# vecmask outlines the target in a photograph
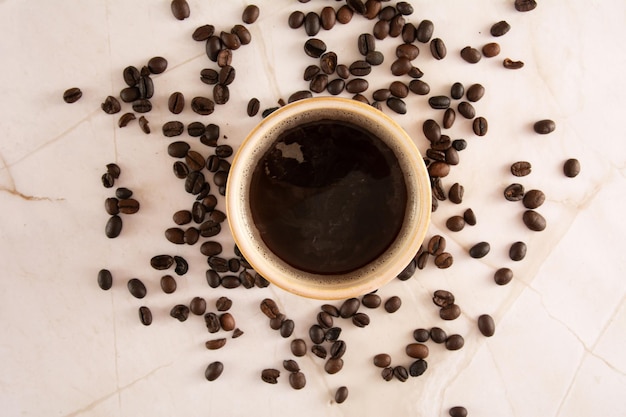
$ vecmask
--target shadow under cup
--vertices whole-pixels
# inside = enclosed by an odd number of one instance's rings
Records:
[[[344,299],[361,295],[376,290],[394,278],[410,263],[423,241],[429,224],[431,209],[431,195],[430,182],[422,156],[409,136],[398,124],[379,110],[353,100],[331,97],[322,97],[298,101],[282,107],[260,122],[250,133],[237,151],[229,174],[226,195],[226,208],[229,225],[238,248],[254,270],[272,283],[291,293],[314,299]],[[278,256],[269,247],[255,221],[258,217],[258,210],[251,206],[251,190],[251,184],[258,184],[259,167],[267,166],[268,156],[276,152],[280,155],[287,150],[276,151],[278,138],[295,129],[329,122],[356,127],[367,132],[382,142],[382,146],[392,152],[392,168],[399,168],[406,190],[406,201],[402,221],[397,221],[399,231],[373,260],[344,272],[321,272],[296,268]],[[366,221],[355,214],[354,223],[349,226],[360,233],[367,233],[384,220],[375,216]],[[288,243],[293,242],[293,248],[299,247],[299,239],[311,239],[310,233],[300,233],[298,227],[308,228],[309,221],[300,225],[283,240]],[[341,193],[334,207],[351,209],[346,199],[346,207],[342,207]],[[315,223],[315,212],[309,212],[310,220]],[[298,156],[294,156],[290,163],[297,165]],[[339,234],[337,238],[339,246],[343,243]],[[364,175],[357,169],[359,178]]]

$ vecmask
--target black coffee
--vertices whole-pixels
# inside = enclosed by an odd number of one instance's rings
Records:
[[[304,271],[320,274],[339,274],[353,271],[373,261],[389,247],[400,231],[406,210],[407,190],[403,175],[393,151],[373,134],[349,122],[322,120],[304,124],[281,133],[275,142],[265,154],[256,167],[251,180],[250,203],[253,220],[268,248],[291,266]]]

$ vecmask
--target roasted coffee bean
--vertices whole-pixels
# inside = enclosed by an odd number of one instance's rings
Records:
[[[387,106],[396,113],[401,114],[406,114],[407,110],[406,104],[402,99],[395,97],[390,97],[386,102]]]
[[[410,263],[397,275],[397,278],[402,281],[408,280],[409,279],[414,275],[416,267],[417,267],[417,263],[416,259],[412,259]],[[365,298],[365,296],[362,300],[362,303]]]
[[[218,255],[222,252],[222,246],[219,242],[213,241],[206,241],[208,242],[203,242],[200,248],[200,252],[204,255],[210,257]]]
[[[450,170],[450,166],[446,163],[441,161],[436,161],[432,163],[427,167],[429,175],[432,177],[444,177],[448,175]]]
[[[468,102],[464,101],[460,103],[459,104],[457,108],[457,109],[461,115],[467,119],[473,119],[475,116],[475,110],[472,104]]]
[[[413,377],[417,377],[422,375],[427,369],[427,363],[426,361],[422,359],[418,359],[418,360],[412,363],[409,368],[409,375]]]
[[[495,323],[492,317],[488,314],[484,314],[479,316],[477,322],[478,328],[482,335],[486,337],[492,337],[495,333]]]
[[[219,73],[215,70],[211,68],[205,68],[200,71],[200,80],[204,83],[208,85],[214,85],[218,83],[219,79]]]
[[[335,394],[334,398],[336,403],[339,404],[345,402],[348,396],[349,392],[347,387],[343,386],[340,386],[335,392]]]
[[[494,281],[499,285],[505,285],[509,283],[512,279],[513,277],[513,273],[511,269],[507,268],[499,268],[494,274]]]
[[[303,373],[299,371],[298,372],[294,372],[289,375],[289,382],[291,387],[296,390],[299,390],[305,387],[306,383],[306,379],[304,373]]]
[[[448,337],[446,332],[442,329],[438,327],[432,327],[430,330],[430,337],[432,341],[438,344],[444,343],[447,338]]]
[[[395,378],[402,382],[404,382],[408,379],[409,373],[408,375],[408,370],[403,366],[397,366],[393,368],[393,374]]]
[[[580,172],[581,166],[580,167],[580,163],[577,159],[573,158],[570,158],[565,161],[563,165],[563,172],[566,177],[573,178],[577,176]]]
[[[526,210],[523,214],[523,222],[530,230],[535,231],[543,231],[546,227],[546,221],[544,217],[536,211],[532,210]]]
[[[108,96],[105,100],[101,105],[102,110],[106,113],[109,114],[113,114],[117,113],[121,110],[121,106],[119,102],[116,98],[112,96]]]
[[[411,23],[405,23],[402,29],[402,31],[401,35],[402,39],[405,44],[412,44],[416,39],[417,34],[417,30],[416,26]]]
[[[363,15],[366,11],[365,3],[361,0],[346,0],[347,5],[352,9],[355,13]]]
[[[464,85],[459,82],[455,82],[451,87],[450,94],[451,98],[456,99],[458,99],[457,100],[462,98],[465,92]]]
[[[485,57],[489,58],[497,56],[500,52],[500,46],[498,43],[492,42],[484,45],[482,49],[482,52]]]
[[[370,323],[370,319],[368,315],[364,313],[355,313],[351,318],[354,325],[361,328],[368,326]]]
[[[191,301],[189,307],[190,311],[195,315],[204,315],[207,306],[206,305],[206,301],[204,298],[200,297],[194,297]]]
[[[461,184],[457,183],[454,183],[450,188],[448,195],[450,201],[456,204],[461,204],[463,199],[464,192],[464,188]]]
[[[382,103],[375,101],[371,104],[372,107],[380,111],[383,111]]]
[[[200,234],[199,230],[198,229],[194,227],[190,227],[185,230],[184,235],[184,243],[188,244],[189,245],[194,245],[199,240]]]
[[[217,338],[219,339],[214,339],[210,340],[205,343],[205,347],[209,350],[217,350],[223,347],[226,343],[226,339],[224,338]]]
[[[245,26],[238,24],[231,29],[231,33],[235,34],[239,39],[241,45],[246,45],[250,43],[252,39],[251,33],[250,32]]]
[[[375,19],[379,14],[381,10],[382,6],[381,2],[378,0],[366,0],[365,3],[365,11],[363,15],[368,19],[371,20]]]
[[[260,102],[257,98],[253,98],[251,99],[250,99],[247,106],[247,110],[246,110],[249,117],[253,117],[257,115],[260,107]]]
[[[190,16],[190,9],[189,5],[186,0],[172,0],[171,5],[171,11],[174,17],[179,20],[184,20]]]
[[[82,96],[82,92],[80,88],[74,87],[68,89],[64,91],[63,96],[63,100],[67,103],[74,103],[79,100]]]
[[[349,73],[357,77],[360,77],[368,75],[371,71],[371,64],[363,60],[357,60],[352,63],[349,67]]]
[[[105,235],[109,238],[115,238],[119,236],[122,230],[122,226],[123,226],[121,217],[114,215],[110,217],[105,226]]]
[[[429,354],[429,350],[427,345],[420,343],[410,343],[405,347],[405,352],[409,357],[419,359],[423,359],[427,358]]]
[[[206,166],[209,171],[210,172],[214,173],[218,171],[219,170],[220,158],[216,155],[210,155],[207,159]]]
[[[548,134],[554,131],[556,127],[556,126],[555,122],[549,119],[545,119],[543,120],[537,121],[533,126],[534,131],[539,134]]]
[[[444,252],[446,247],[446,241],[444,237],[439,235],[434,235],[428,242],[427,252],[432,255],[436,256]]]
[[[457,140],[453,140],[451,146],[458,151],[462,151],[462,150],[466,149],[467,145],[467,141],[463,139],[455,139]]]
[[[485,91],[485,87],[480,84],[477,83],[472,85],[467,89],[466,94],[467,99],[471,102],[475,102],[479,101],[484,95]]]
[[[417,28],[416,34],[416,38],[419,42],[423,43],[427,43],[430,41],[434,31],[434,25],[432,21],[428,20],[424,20],[420,22]]]
[[[322,328],[326,328],[327,329],[332,327],[333,325],[333,317],[329,314],[323,311],[317,314],[317,322]]]
[[[226,312],[219,315],[219,320],[221,328],[225,331],[232,331],[236,327],[234,318],[231,313]]]
[[[507,69],[519,69],[523,67],[525,64],[521,61],[515,61],[509,58],[505,58],[503,61],[503,67]]]
[[[216,256],[212,256],[207,259],[209,266],[218,272],[228,272],[229,270],[228,265],[228,261],[224,258]]]
[[[255,285],[255,277],[251,273],[244,269],[239,275],[239,279],[243,287],[247,289],[253,288]]]
[[[389,367],[391,363],[391,359],[390,355],[383,353],[374,356],[373,361],[373,363],[376,367],[383,368]]]
[[[209,364],[205,372],[205,376],[208,381],[213,381],[217,379],[223,373],[224,367],[222,362],[216,361]]]
[[[139,92],[139,98],[144,99],[149,99],[153,97],[154,91],[154,87],[152,79],[148,75],[141,75],[137,85]],[[143,74],[143,69],[141,73]],[[149,75],[149,69],[148,72]]]
[[[288,26],[293,29],[297,29],[301,27],[304,23],[305,17],[304,13],[300,11],[294,11],[289,15],[288,20]]]
[[[194,97],[191,102],[191,107],[194,112],[201,115],[210,115],[214,110],[214,103],[211,99],[204,97]]]
[[[510,172],[515,176],[520,177],[529,175],[531,173],[532,167],[530,163],[526,161],[519,161],[514,163],[513,163],[510,168]]]
[[[470,46],[465,46],[467,47],[462,48],[460,52],[460,56],[467,62],[473,64],[478,63],[482,57],[481,52],[477,49]]]
[[[366,33],[362,33],[364,34],[359,35],[357,39],[357,43],[358,49],[361,55],[366,56],[368,52],[375,50],[375,39],[372,34]]]
[[[430,106],[434,109],[447,109],[450,105],[450,98],[446,96],[440,95],[438,96],[434,96],[430,97],[428,101]]]
[[[416,80],[412,80],[409,84],[409,90],[416,94],[421,95],[425,95],[429,94],[430,90],[430,86],[425,82],[421,80],[417,79]]]
[[[374,66],[381,65],[384,61],[384,55],[379,51],[369,51],[365,57],[365,61]]]
[[[438,123],[431,119],[427,119],[423,124],[422,130],[427,139],[432,142],[438,142],[441,137],[441,129]]]
[[[471,257],[477,259],[482,258],[488,254],[490,250],[490,246],[488,242],[479,242],[471,247],[469,250],[469,253]]]
[[[288,99],[288,103],[290,103],[301,100],[313,97],[312,93],[308,90],[303,90],[293,93]]]
[[[105,269],[101,269],[98,273],[97,277],[97,281],[99,286],[102,290],[109,290],[112,286],[113,282],[113,278],[111,273],[109,270]]]
[[[460,316],[461,312],[460,307],[456,304],[450,304],[440,309],[439,314],[440,318],[444,320],[454,320]]]
[[[107,198],[105,201],[105,210],[108,214],[112,215],[116,215],[119,214],[119,200],[116,198]]]
[[[298,364],[295,360],[283,360],[283,368],[289,372],[299,372],[300,368]]]
[[[327,351],[325,347],[321,345],[317,344],[316,344],[312,346],[311,351],[314,355],[324,360],[327,356]]]
[[[512,244],[509,250],[509,256],[511,260],[515,261],[519,261],[523,260],[526,254],[527,250],[527,245],[523,242],[519,241]]]
[[[215,313],[211,312],[209,312],[204,315],[204,318],[205,324],[209,333],[217,333],[220,329],[221,328],[220,321],[218,317]]]
[[[230,97],[229,90],[228,86],[221,84],[216,84],[214,87],[213,92],[213,96],[215,103],[215,104],[222,105],[228,102],[228,101]]]
[[[382,301],[380,296],[376,294],[372,293],[370,293],[363,296],[361,302],[365,307],[372,309],[378,308],[381,305]]]
[[[232,275],[226,275],[220,279],[220,285],[223,287],[227,289],[231,289],[238,288],[242,284],[241,280],[238,276]],[[226,272],[228,271],[224,271],[222,272]]]
[[[386,20],[378,20],[375,24],[372,32],[375,38],[379,40],[382,40],[388,37],[390,33],[390,22]]]
[[[193,204],[191,213],[192,219],[195,223],[200,224],[204,221],[206,214],[206,209],[204,205],[200,202],[196,200]]]
[[[424,343],[424,342],[428,341],[429,337],[430,337],[428,329],[420,328],[418,329],[417,329],[413,332],[413,336],[416,341],[420,343]]]
[[[520,12],[526,12],[531,11],[535,9],[538,3],[534,0],[515,0],[514,5],[516,10]]]
[[[335,71],[340,78],[345,79],[349,78],[350,74],[349,67],[343,64],[338,64]]]
[[[413,67],[410,60],[407,58],[398,58],[391,64],[391,71],[393,75],[398,76],[404,75],[408,73],[411,69]]]
[[[453,351],[460,350],[464,345],[464,339],[461,335],[457,334],[453,334],[448,337],[445,342],[445,346],[447,350]]]
[[[391,381],[389,380],[393,379],[394,373],[394,368],[390,367],[385,367],[387,368],[382,369],[381,373],[381,377],[386,381]]]
[[[324,368],[327,374],[335,374],[340,371],[343,368],[344,362],[342,358],[331,358],[327,360],[327,361]]]
[[[328,85],[328,75],[321,73],[314,76],[309,85],[309,88],[312,92],[319,93],[323,92],[327,87]]]
[[[227,179],[228,173],[227,171],[219,170],[220,171],[216,172],[213,178],[214,184],[221,188],[219,192],[223,195],[222,188],[226,186]]]
[[[309,336],[311,340],[314,344],[321,344],[325,339],[325,333],[322,327],[316,324],[312,325],[309,329]]]
[[[442,126],[446,129],[450,129],[453,125],[455,121],[456,117],[456,112],[451,108],[447,108],[445,112],[443,117]]]
[[[118,127],[122,128],[127,126],[131,121],[136,119],[136,116],[132,113],[128,112],[124,114],[123,114],[118,121]]]
[[[475,214],[471,208],[469,208],[464,211],[463,216],[464,219],[467,225],[473,226],[476,225],[477,222]]]
[[[178,161],[176,161],[173,165],[173,170],[176,177],[180,179],[186,179],[189,174],[189,169],[184,162]]]
[[[137,278],[131,278],[127,283],[127,287],[131,295],[136,298],[141,299],[145,297],[147,293],[147,290],[145,286],[142,281]]]
[[[215,154],[220,158],[226,158],[230,157],[233,153],[233,148],[229,145],[220,145],[215,148]]]
[[[258,18],[260,13],[260,10],[258,6],[254,5],[250,5],[246,6],[242,14],[242,21],[247,24],[251,24],[255,22]]]
[[[385,301],[384,306],[385,311],[389,313],[394,313],[399,310],[402,304],[400,297],[396,296],[392,296]]]
[[[277,384],[277,379],[278,379],[280,375],[280,371],[276,369],[273,369],[269,368],[271,369],[264,369],[261,373],[261,379],[265,382],[271,384]]]
[[[160,74],[164,72],[167,68],[168,64],[168,62],[165,58],[158,56],[152,58],[148,61],[147,66],[151,74]]]
[[[339,317],[339,310],[336,306],[329,304],[324,304],[320,307],[322,311],[327,313],[328,314],[332,317]]]
[[[126,199],[123,199],[119,200],[118,205],[119,211],[124,214],[133,214],[137,212],[138,212],[140,205],[138,201],[134,199],[130,198]]]
[[[362,93],[367,90],[369,86],[368,81],[362,78],[355,78],[346,83],[345,87],[346,91],[352,94],[355,94]]]
[[[239,259],[235,258],[230,258],[228,261],[228,265],[229,271],[235,273],[239,271],[241,267],[241,263],[240,263]]]
[[[336,13],[337,21],[338,22],[342,24],[346,24],[350,22],[353,16],[353,10],[347,5],[343,5],[338,9]]]
[[[191,171],[187,176],[185,182],[185,186],[184,184],[185,189],[188,193],[196,195],[200,193],[205,182],[204,176],[201,172],[197,171]]]
[[[322,40],[315,38],[311,38],[306,41],[304,45],[304,50],[307,55],[314,58],[320,58],[326,51],[326,44]]]
[[[176,291],[177,285],[176,280],[170,275],[165,275],[161,277],[160,282],[160,286],[163,292],[167,294],[170,294]]]
[[[164,136],[169,137],[173,137],[181,135],[184,131],[184,126],[182,122],[178,121],[169,121],[164,124],[162,128],[163,134]],[[169,147],[168,150],[169,152]]]
[[[436,266],[440,269],[444,269],[448,268],[452,265],[454,261],[453,257],[450,253],[446,252],[444,252],[434,257],[436,258],[434,260],[435,266]]]
[[[271,299],[267,298],[265,298],[260,304],[260,308],[264,315],[265,315],[270,319],[276,318],[280,312],[280,311],[275,301]],[[322,332],[322,338],[323,336],[323,330]]]
[[[539,190],[533,189],[525,193],[523,199],[522,199],[524,207],[530,209],[534,209],[540,207],[544,203],[545,199],[545,194]]]
[[[485,136],[488,130],[488,125],[487,120],[483,117],[478,117],[474,119],[472,127],[474,132],[477,136]]]
[[[236,76],[236,69],[229,65],[224,65],[220,70],[218,74],[218,83],[224,85],[224,86],[229,85],[233,82]]]
[[[321,28],[321,24],[320,17],[316,12],[310,12],[305,15],[304,23],[304,27],[305,31],[308,36],[314,36],[318,34]]]
[[[138,82],[141,75],[140,71],[134,66],[127,66],[123,71],[123,77],[126,84],[130,87],[136,86]]]
[[[453,232],[457,232],[463,229],[465,225],[465,221],[463,217],[459,215],[456,215],[449,217],[446,222],[446,226],[449,230]]]
[[[218,288],[221,284],[221,278],[219,274],[215,270],[211,269],[210,269],[206,271],[205,278],[206,276],[207,284],[212,288]]]
[[[513,183],[505,188],[504,193],[504,197],[509,201],[519,201],[523,199],[525,191],[523,185],[517,183]]]
[[[221,52],[225,49],[236,50],[241,46],[241,42],[239,38],[236,34],[223,31],[220,34],[220,39],[223,46],[217,53],[215,56],[215,62],[217,62]]]
[[[346,84],[344,80],[340,78],[337,78],[333,80],[328,82],[328,84],[326,88],[329,94],[333,95],[337,95],[341,93],[344,89]]]
[[[290,345],[290,349],[293,355],[297,357],[301,357],[305,356],[307,350],[306,343],[303,339],[298,338],[291,341]]]
[[[174,92],[169,96],[168,103],[168,110],[174,114],[180,114],[184,108],[185,101],[182,93],[178,92]]]
[[[356,298],[351,298],[344,301],[341,306],[339,310],[340,314],[340,317],[344,318],[348,318],[353,316],[358,310],[360,306],[360,301]]]
[[[490,30],[490,34],[495,37],[499,37],[505,35],[509,31],[511,27],[507,22],[503,20],[496,23],[491,26]]]
[[[140,321],[143,325],[147,326],[151,325],[152,321],[152,315],[151,311],[148,307],[144,306],[141,306],[138,311],[139,315]]]
[[[215,33],[215,28],[213,25],[205,24],[207,25],[200,26],[196,28],[192,34],[192,39],[196,41],[205,41],[211,36]]]
[[[285,319],[282,323],[279,330],[280,334],[283,338],[287,338],[291,336],[294,330],[295,325],[294,321],[290,319]]]
[[[336,340],[332,345],[330,349],[330,353],[331,357],[335,359],[340,358],[345,354],[346,348],[346,344],[345,342],[341,340]]]
[[[232,63],[232,59],[233,55],[232,50],[227,48],[222,48],[218,53],[216,58],[216,62],[219,67],[222,68],[226,66],[230,66]],[[233,36],[237,36],[238,35],[233,34]],[[201,81],[202,79],[202,73],[201,75]],[[239,39],[238,37],[236,38]]]
[[[400,45],[396,48],[396,58],[404,58],[410,61],[414,60],[419,54],[419,49],[415,45],[407,43]]]
[[[183,258],[179,256],[175,256],[173,257],[175,264],[175,270],[174,270],[177,275],[181,276],[187,273],[188,271],[188,265],[187,261]]]
[[[341,334],[342,330],[341,328],[337,327],[332,327],[325,331],[325,340],[330,342],[334,342],[337,341]]]
[[[433,299],[432,299],[434,304],[440,307],[445,307],[454,304],[455,300],[454,296],[451,292],[444,290],[436,290],[433,294]]]
[[[174,259],[172,256],[168,255],[155,255],[157,256],[152,257],[150,263],[153,268],[157,270],[164,270],[170,268],[174,263]]]
[[[436,60],[440,60],[444,58],[447,54],[447,49],[444,42],[439,38],[435,38],[431,40],[430,45],[430,50],[432,55]]]
[[[133,110],[138,113],[146,113],[151,111],[152,109],[152,105],[149,99],[140,99],[133,102],[132,105]]]
[[[322,9],[320,13],[320,21],[321,27],[325,30],[329,30],[333,28],[336,22],[336,13],[333,7],[327,6]]]

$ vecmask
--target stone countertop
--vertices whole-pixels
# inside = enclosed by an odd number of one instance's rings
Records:
[[[230,101],[208,117],[193,113],[188,105],[179,116],[169,113],[166,100],[173,91],[183,91],[188,104],[193,96],[212,96],[212,89],[198,80],[201,69],[218,67],[206,57],[204,44],[190,39],[195,28],[208,23],[225,32],[240,21],[246,3],[190,0],[191,16],[180,22],[172,16],[168,1],[0,1],[1,98],[0,181],[0,257],[2,261],[0,402],[5,416],[267,415],[332,416],[393,415],[446,416],[451,406],[464,405],[472,416],[588,416],[625,415],[626,363],[626,313],[623,254],[626,148],[618,122],[623,118],[626,4],[617,1],[545,0],[532,12],[517,13],[511,0],[411,1],[416,11],[405,19],[415,24],[429,18],[449,51],[444,60],[435,60],[423,43],[415,63],[430,86],[429,96],[407,96],[407,115],[395,114],[384,105],[382,109],[405,128],[423,153],[428,147],[420,127],[426,119],[442,120],[442,111],[429,108],[427,97],[448,94],[453,82],[484,85],[485,96],[473,106],[490,123],[484,137],[473,135],[470,121],[460,117],[444,133],[469,145],[442,184],[445,190],[458,181],[465,189],[461,205],[441,200],[426,238],[441,234],[455,262],[449,269],[438,269],[431,260],[408,281],[395,280],[378,291],[383,301],[396,294],[404,302],[396,313],[360,308],[372,318],[369,326],[359,329],[348,320],[334,319],[347,345],[343,370],[331,376],[324,371],[324,361],[311,354],[296,359],[288,347],[293,338],[305,338],[323,302],[299,298],[274,287],[246,289],[209,288],[205,279],[206,259],[195,245],[173,245],[163,237],[175,211],[190,208],[194,199],[173,174],[167,147],[172,140],[185,140],[206,158],[214,151],[186,133],[177,138],[164,138],[160,127],[169,120],[220,125],[220,143],[236,147],[262,116],[247,117],[247,100],[257,96],[264,110],[309,85],[301,79],[304,69],[317,61],[303,54],[305,31],[288,29],[287,18],[293,10],[319,11],[326,6],[339,7],[344,2],[259,0],[260,18],[248,26],[253,41],[232,53],[237,76],[230,88]],[[121,70],[130,65],[141,67],[153,56],[163,56],[170,62],[164,74],[154,75],[153,110],[145,115],[153,133],[143,134],[135,120],[122,129],[117,126],[119,116],[132,108],[126,103],[117,115],[106,115],[99,106],[107,95],[117,96],[125,86]],[[389,353],[394,366],[412,364],[404,350],[415,329],[435,327],[464,336],[465,346],[455,352],[429,341],[428,371],[405,382],[383,380],[371,360],[376,353]],[[168,316],[171,308],[200,295],[212,312],[220,295],[233,299],[232,313],[243,335],[235,339],[227,332],[208,334],[202,317],[192,315],[184,324]],[[124,216],[121,236],[106,238],[104,200],[115,193],[100,183],[108,163],[117,163],[123,171],[114,186],[130,188],[142,206],[137,214]],[[351,22],[317,34],[345,65],[359,58],[355,36],[371,30],[374,22],[356,15]],[[548,221],[544,232],[532,232],[522,223],[523,204],[504,200],[503,189],[512,182],[546,192],[546,202],[537,209]],[[174,294],[163,294],[158,283],[164,272],[151,269],[150,258],[158,254],[182,255],[189,263],[189,273],[175,277],[179,286]],[[367,97],[396,79],[389,70],[399,38],[376,42],[387,59],[369,75]],[[296,328],[289,339],[270,329],[258,303],[272,297]],[[463,314],[454,321],[442,321],[430,297],[438,288],[453,292]],[[470,64],[460,59],[460,49],[495,41],[501,45],[501,55]],[[308,380],[304,390],[292,390],[281,361],[295,358]],[[454,233],[446,229],[446,219],[469,208],[476,212],[477,224]],[[475,324],[480,314],[491,314],[497,326],[493,338],[482,337]],[[125,283],[136,276],[146,284],[148,295],[142,300],[131,297]],[[523,261],[510,261],[507,250],[516,240],[526,242],[529,251]],[[102,267],[111,270],[115,281],[108,293],[99,289],[95,278]],[[577,178],[564,177],[561,166],[567,158],[578,158],[583,169]],[[203,372],[212,361],[222,361],[225,370],[217,381],[207,382]],[[511,268],[515,278],[506,286],[495,285],[492,275],[500,267]],[[554,119],[557,129],[547,136],[533,133],[534,121]],[[469,257],[469,248],[481,241],[490,242],[491,252],[481,260]],[[518,178],[509,173],[512,162],[530,161],[532,174]],[[259,372],[266,367],[282,370],[277,385],[262,383]],[[226,258],[234,256],[232,239],[226,226],[218,238]],[[490,25],[505,19],[512,29],[499,39],[489,35]],[[78,86],[84,94],[74,105],[62,102],[63,91]],[[153,324],[143,327],[136,312],[143,304],[152,310]],[[228,339],[222,350],[208,351],[203,344],[216,336]],[[333,402],[335,389],[347,385],[350,395],[343,405]],[[522,69],[506,70],[501,63],[506,57],[526,63]]]

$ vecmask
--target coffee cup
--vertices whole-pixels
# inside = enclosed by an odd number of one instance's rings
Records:
[[[422,244],[430,221],[431,205],[430,181],[422,156],[410,137],[393,119],[371,106],[352,100],[334,97],[320,97],[297,101],[280,108],[261,121],[245,138],[234,157],[226,188],[226,209],[229,226],[239,250],[254,270],[273,284],[292,293],[313,299],[336,300],[359,296],[380,288],[398,275],[412,260]]]

